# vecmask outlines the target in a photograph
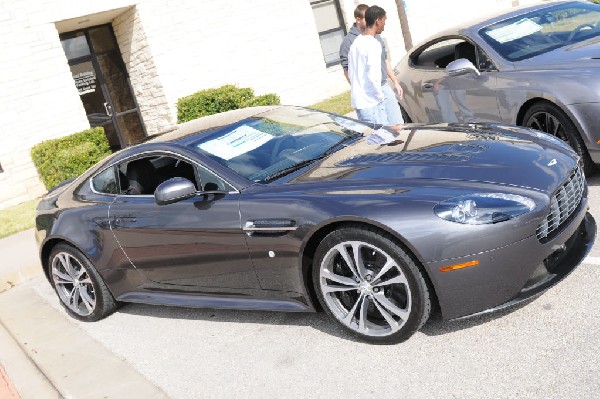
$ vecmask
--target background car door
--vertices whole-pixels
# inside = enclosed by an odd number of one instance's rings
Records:
[[[501,122],[496,91],[497,80],[495,68],[479,48],[463,39],[455,38],[449,38],[435,43],[415,52],[411,59],[412,65],[408,84],[412,91],[406,101],[412,101],[411,113],[416,122],[427,122],[468,123],[479,121]],[[449,76],[445,69],[448,64],[458,58],[465,58],[472,62],[482,73],[479,77],[469,74],[458,76]]]
[[[113,232],[122,249],[135,267],[151,280],[160,283],[188,286],[233,288],[240,289],[256,289],[260,288],[248,251],[244,234],[241,229],[239,211],[239,193],[235,192],[227,183],[214,181],[206,187],[211,190],[226,188],[231,188],[231,192],[224,194],[200,194],[193,198],[166,205],[157,205],[152,194],[156,187],[144,188],[143,194],[127,195],[127,189],[123,188],[124,195],[119,196],[111,206],[109,216]],[[165,157],[156,157],[149,159],[156,169],[155,173],[162,178],[174,177],[172,170],[168,176],[162,171]],[[131,165],[122,165],[120,169],[129,181],[134,180]],[[142,181],[142,185],[157,185],[158,182],[151,183]],[[203,177],[210,175],[219,178],[203,170]],[[188,172],[179,174],[188,177]]]

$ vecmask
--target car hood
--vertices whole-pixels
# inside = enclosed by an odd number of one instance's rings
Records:
[[[397,141],[384,145],[370,145],[364,138],[347,146],[299,173],[292,174],[287,183],[338,181],[361,185],[372,183],[385,184],[405,180],[423,179],[428,180],[472,181],[530,188],[546,192],[553,192],[576,165],[578,156],[561,142],[542,133],[516,127],[493,124],[446,125],[423,125],[409,124],[398,134]]]
[[[600,68],[600,36],[592,39],[569,46],[559,48],[544,54],[519,62],[514,63],[517,69],[528,69],[532,68],[539,69],[573,69]]]

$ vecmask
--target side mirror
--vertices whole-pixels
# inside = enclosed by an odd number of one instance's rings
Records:
[[[197,194],[196,189],[193,183],[187,179],[180,177],[174,177],[160,184],[156,189],[154,194],[156,203],[159,205],[165,205],[173,203],[194,197]]]
[[[449,63],[446,67],[446,73],[450,76],[458,76],[465,75],[470,73],[476,77],[480,77],[480,73],[474,65],[468,60],[463,58],[460,58],[456,60]]]

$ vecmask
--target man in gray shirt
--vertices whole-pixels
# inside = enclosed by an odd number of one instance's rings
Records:
[[[386,56],[386,50],[385,45],[380,35],[374,36],[380,43],[382,47],[381,63],[382,73],[382,89],[385,97],[384,101],[387,115],[389,121],[392,125],[404,123],[400,109],[394,91],[387,81],[388,76],[393,84],[399,98],[402,98],[403,92],[401,87],[395,76],[392,68]],[[354,11],[355,22],[344,39],[341,45],[339,54],[341,59],[341,64],[346,78],[350,83],[348,72],[348,55],[350,48],[356,37],[362,33],[366,26],[364,15],[368,6],[364,4],[359,4]]]

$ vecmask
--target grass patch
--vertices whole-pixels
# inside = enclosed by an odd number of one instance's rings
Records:
[[[35,219],[35,210],[39,199],[34,199],[6,209],[0,210],[0,238],[2,238],[27,229],[34,227]]]
[[[350,90],[339,95],[330,98],[320,102],[308,106],[308,107],[328,112],[336,113],[342,115],[344,115],[353,111],[353,108],[351,107]]]

